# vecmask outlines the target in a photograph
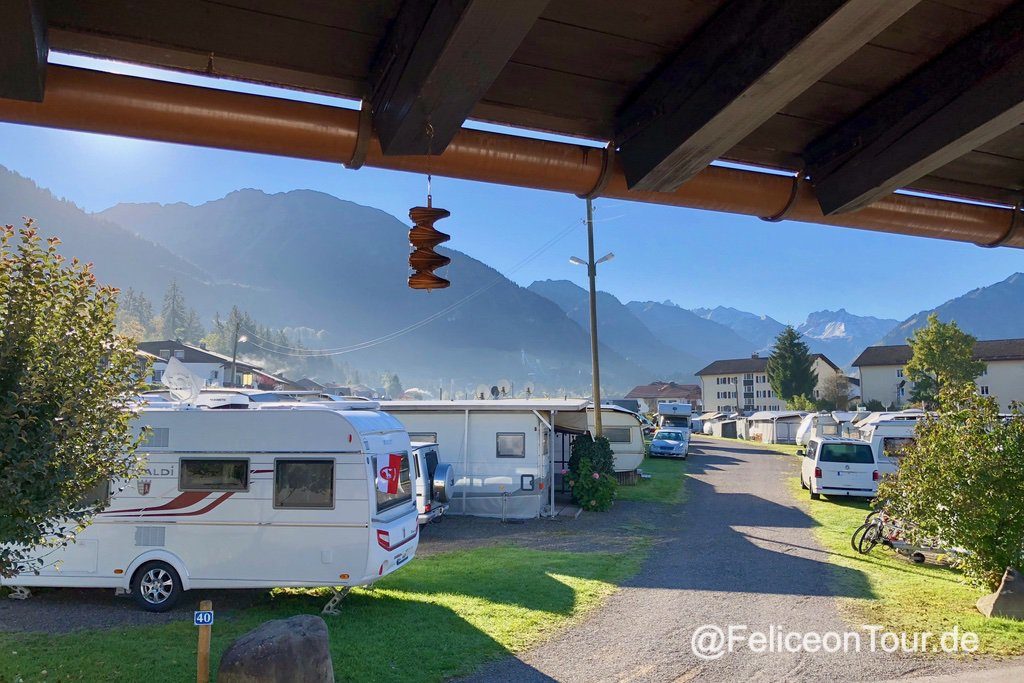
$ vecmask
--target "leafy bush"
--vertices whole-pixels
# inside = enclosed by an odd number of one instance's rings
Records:
[[[880,400],[876,399],[870,399],[865,405],[866,410],[873,412],[881,412],[885,410],[885,406]]]
[[[911,534],[919,541],[931,536],[940,539],[949,547],[964,548],[967,552],[962,564],[965,575],[974,583],[996,589],[1006,567],[1021,568],[1024,560],[1024,417],[1016,407],[1011,420],[1000,419],[997,403],[992,398],[979,396],[972,384],[945,386],[939,396],[941,412],[918,423],[916,443],[905,451],[896,475],[883,480],[879,488],[879,499],[887,501],[887,508],[893,515],[918,525]]]
[[[30,221],[17,233],[11,225],[0,229],[0,465],[0,575],[12,575],[22,566],[33,567],[28,555],[32,546],[62,547],[106,505],[108,480],[130,476],[138,465],[133,453],[138,442],[129,425],[128,400],[140,390],[142,374],[131,340],[114,334],[117,289],[98,286],[90,266],[73,260],[68,264],[57,252],[58,238],[42,241]]]
[[[613,452],[607,439],[599,436],[595,441],[588,433],[574,439],[568,470],[565,474],[575,502],[586,510],[605,511],[610,509],[615,497],[617,486],[614,470]]]

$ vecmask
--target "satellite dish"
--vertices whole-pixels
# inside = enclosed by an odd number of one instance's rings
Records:
[[[168,388],[172,398],[182,403],[194,403],[196,399],[201,393],[202,385],[201,381],[197,376],[190,372],[186,366],[176,358],[172,357],[167,360],[167,366],[160,381]]]
[[[473,396],[473,399],[478,400],[485,400],[490,394],[490,389],[486,384],[481,384],[477,386],[477,387]]]
[[[489,391],[490,395],[493,399],[497,399],[500,395],[499,387],[495,385],[491,387]]]
[[[533,382],[527,382],[523,389],[524,396],[529,399],[534,397],[536,391],[535,386]]]
[[[497,385],[500,397],[503,398],[512,398],[512,391],[513,387],[511,382],[506,379],[501,379]]]

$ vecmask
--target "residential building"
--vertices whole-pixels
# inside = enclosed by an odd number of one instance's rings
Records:
[[[230,356],[213,352],[200,346],[193,345],[174,340],[139,342],[138,350],[155,357],[152,362],[150,374],[146,379],[147,383],[159,384],[169,359],[173,357],[183,363],[188,370],[205,382],[206,386],[231,386],[253,388],[272,389],[284,384],[289,384],[289,380],[271,374],[259,367],[236,359],[235,364],[235,379],[231,381],[232,360]]]
[[[647,385],[640,385],[633,388],[624,398],[637,400],[639,402],[640,412],[652,412],[656,411],[658,403],[670,403],[675,402],[690,403],[696,412],[702,410],[702,395],[701,386],[694,384],[681,384],[674,382],[657,381]]]
[[[868,346],[852,364],[859,371],[862,402],[877,400],[887,407],[891,405],[898,407],[906,405],[913,390],[913,383],[906,378],[904,368],[913,355],[909,345]],[[1001,410],[1009,410],[1010,402],[1024,402],[1024,339],[1006,339],[976,342],[973,357],[986,363],[985,371],[975,381],[980,394],[997,397]]]
[[[767,373],[768,358],[755,353],[750,358],[716,360],[697,373],[701,383],[704,410],[723,412],[751,413],[761,411],[775,411],[787,409],[786,402],[774,392],[768,380]],[[820,398],[824,380],[830,376],[842,374],[842,370],[823,354],[812,354],[814,370],[818,379],[814,399]]]

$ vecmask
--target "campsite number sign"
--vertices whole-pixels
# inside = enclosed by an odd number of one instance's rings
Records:
[[[211,626],[214,622],[214,613],[212,610],[194,611],[194,626]]]

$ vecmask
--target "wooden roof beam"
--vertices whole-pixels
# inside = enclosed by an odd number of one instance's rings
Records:
[[[371,77],[371,101],[375,127],[386,155],[428,154],[439,154],[446,148],[473,108],[490,87],[542,12],[549,0],[405,0],[377,56]],[[432,139],[428,141],[428,123],[433,129]]]
[[[0,42],[0,98],[5,98],[39,102],[43,101],[48,50],[46,24],[40,0],[4,0],[0,5],[0,26],[3,32],[3,38]]]
[[[824,214],[829,215],[859,209],[913,182],[1024,122],[1024,3],[1018,1],[999,16],[979,28],[817,140],[805,150],[807,169]]]
[[[616,120],[616,142],[630,189],[651,191],[672,191],[731,149],[755,129],[916,4],[918,0],[734,0],[717,12],[677,54],[637,93]]]

